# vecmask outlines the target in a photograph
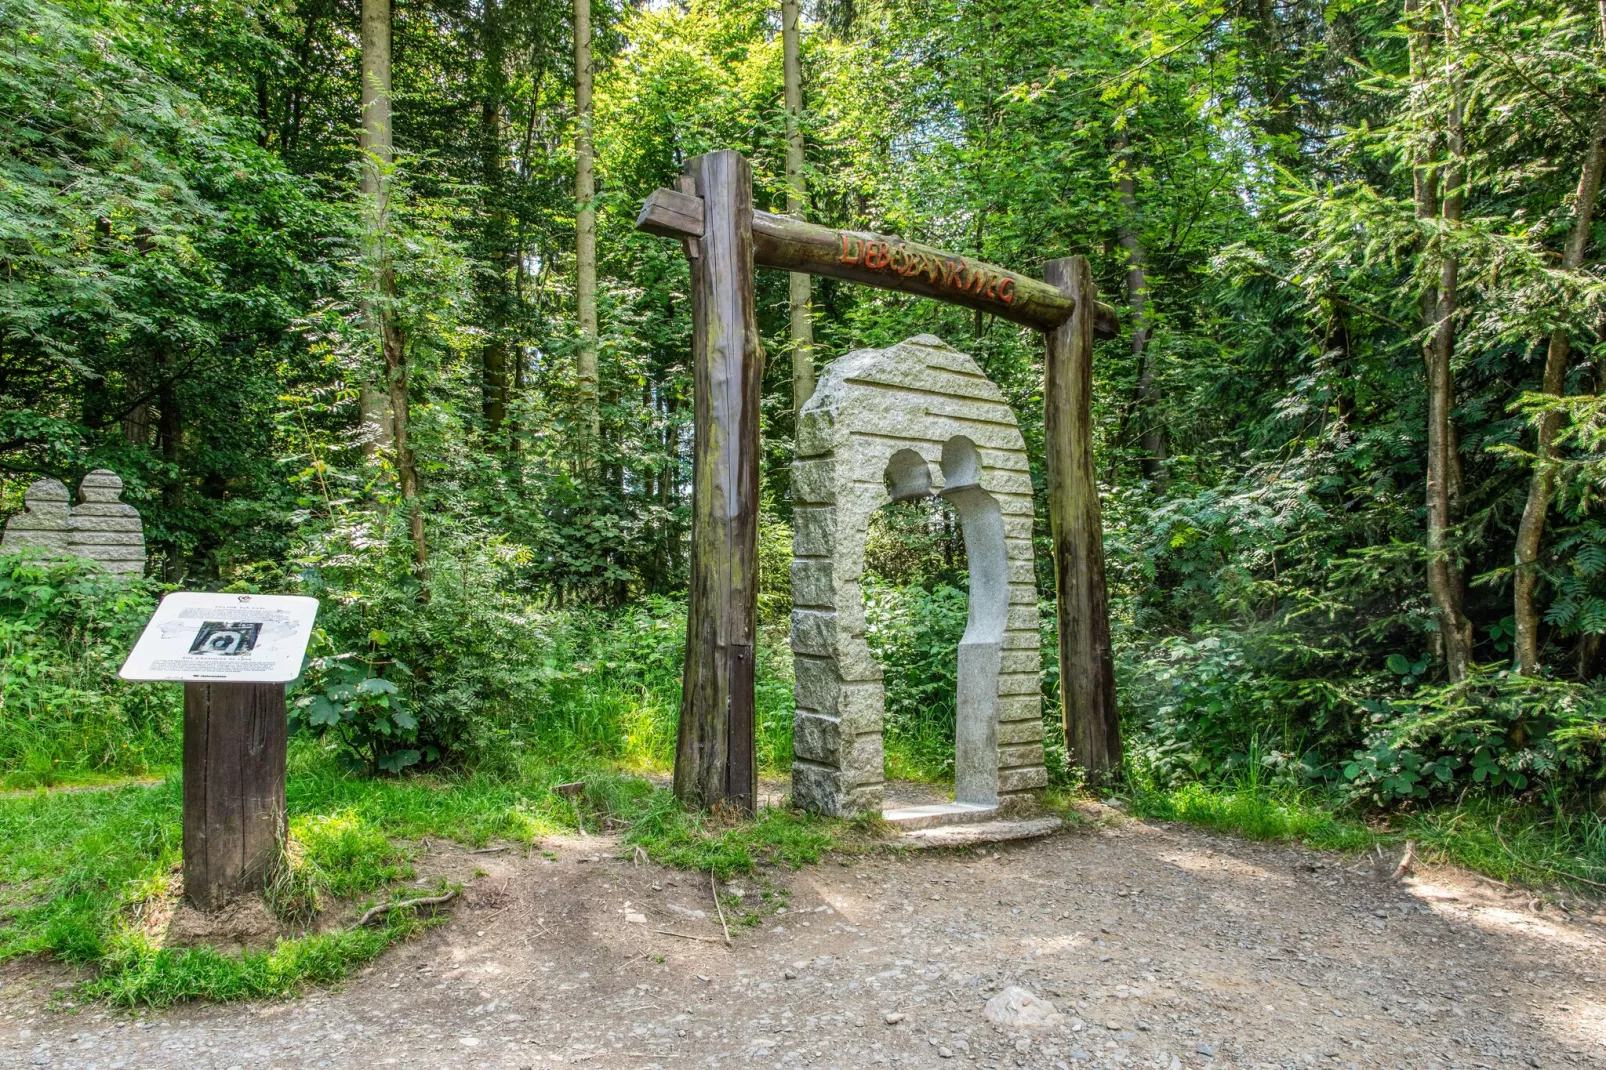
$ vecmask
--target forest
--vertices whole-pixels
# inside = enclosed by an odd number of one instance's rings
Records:
[[[652,858],[730,876],[767,857],[806,862],[847,831],[779,807],[732,826],[680,808],[661,784],[675,755],[692,531],[691,277],[680,244],[635,229],[643,201],[699,154],[734,148],[752,163],[755,208],[836,227],[899,236],[1039,277],[1044,261],[1082,254],[1120,329],[1094,348],[1092,417],[1124,759],[1107,781],[1085,785],[1061,726],[1044,444],[1043,336],[990,314],[826,278],[756,273],[762,368],[756,743],[761,777],[786,777],[792,761],[792,468],[797,414],[831,360],[927,333],[972,356],[1016,411],[1032,465],[1049,803],[1094,796],[1146,816],[1354,850],[1383,843],[1567,895],[1606,884],[1606,275],[1606,220],[1597,212],[1606,154],[1606,0],[803,0],[0,0],[0,518],[21,514],[28,485],[110,468],[143,518],[149,563],[132,579],[27,551],[0,555],[0,959],[39,954],[100,966],[94,994],[134,1004],[277,993],[339,976],[423,923],[403,916],[255,959],[181,960],[140,940],[129,905],[161,894],[176,856],[182,688],[120,681],[116,672],[162,594],[179,589],[316,596],[321,610],[305,670],[290,692],[290,834],[304,853],[275,893],[286,918],[392,886],[409,864],[386,837],[492,838],[618,827]],[[886,672],[886,776],[943,787],[954,778],[956,645],[967,621],[965,543],[950,506],[891,504],[871,523],[864,584],[868,642]]]

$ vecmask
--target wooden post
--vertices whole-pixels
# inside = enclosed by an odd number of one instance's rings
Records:
[[[1076,310],[1068,321],[1047,335],[1044,396],[1046,461],[1056,583],[1060,681],[1065,739],[1069,755],[1084,768],[1088,782],[1095,784],[1119,774],[1122,756],[1108,615],[1100,505],[1093,458],[1091,416],[1092,350],[1097,294],[1086,257],[1071,257],[1045,263],[1044,276],[1048,283],[1075,300]]]
[[[686,170],[693,193],[702,200],[701,238],[687,246],[692,275],[694,408],[693,516],[686,653],[674,775],[674,793],[685,802],[708,808],[725,802],[751,814],[756,800],[754,677],[759,494],[760,400],[763,357],[755,316],[751,170],[737,151],[718,151],[689,160]]]
[[[264,888],[283,852],[286,832],[286,714],[284,683],[186,683],[182,760],[183,883],[186,898],[201,911],[216,909],[238,893]]]

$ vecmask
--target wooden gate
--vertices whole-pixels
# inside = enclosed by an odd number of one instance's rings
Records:
[[[694,437],[693,514],[687,637],[674,781],[677,797],[706,807],[724,803],[752,813],[756,800],[754,679],[762,353],[755,315],[754,268],[762,267],[827,276],[954,303],[1036,329],[1045,335],[1045,440],[1056,588],[1063,719],[1068,750],[1094,782],[1119,767],[1121,757],[1108,620],[1100,509],[1093,464],[1091,429],[1091,351],[1094,336],[1113,337],[1118,327],[1114,311],[1099,302],[1085,257],[1072,257],[1046,262],[1043,280],[895,237],[828,228],[753,209],[750,165],[735,151],[720,151],[690,159],[675,189],[658,189],[648,198],[635,225],[644,232],[682,240],[692,270]]]

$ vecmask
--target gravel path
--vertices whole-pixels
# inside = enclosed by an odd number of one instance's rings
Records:
[[[450,923],[387,955],[341,990],[274,1004],[186,1007],[135,1017],[92,1006],[64,1010],[49,1001],[69,979],[58,966],[11,965],[0,994],[0,1067],[244,1070],[365,1067],[487,1068],[900,1067],[1541,1067],[1606,1065],[1606,968],[1601,921],[1532,910],[1527,898],[1455,872],[1431,871],[1394,886],[1360,861],[1122,819],[988,852],[845,858],[770,877],[790,906],[734,933],[735,948],[725,948],[705,877],[612,859],[598,838],[555,845],[556,860],[510,853],[473,857],[483,869]],[[983,1014],[988,998],[1015,984],[1053,1003],[1059,1017],[1032,1030],[994,1026]],[[467,857],[454,847],[436,861],[461,865]]]

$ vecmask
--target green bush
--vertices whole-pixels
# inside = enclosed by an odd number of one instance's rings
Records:
[[[178,730],[182,720],[182,692],[178,685],[122,682],[116,673],[154,609],[163,586],[140,577],[117,577],[82,559],[51,562],[34,553],[0,555],[0,765],[10,786],[44,785],[71,774],[140,773],[177,760]]]
[[[1336,778],[1336,762],[1359,735],[1362,716],[1351,693],[1338,682],[1310,672],[1297,636],[1280,633],[1219,630],[1189,638],[1169,638],[1141,652],[1123,651],[1125,663],[1118,666],[1128,765],[1142,783],[1170,789],[1194,779],[1218,783],[1250,767],[1267,782],[1293,787]]]
[[[529,720],[542,705],[543,656],[550,647],[539,620],[518,592],[519,570],[527,563],[528,551],[493,536],[447,528],[433,547],[427,591],[417,582],[405,542],[366,539],[361,532],[347,531],[307,555],[293,589],[320,599],[320,613],[307,673],[295,693],[296,724],[338,750],[353,767],[396,772],[411,765],[485,754],[507,739],[517,722]]]
[[[867,642],[883,669],[885,693],[884,741],[889,776],[936,780],[953,775],[957,685],[957,648],[969,617],[966,591],[946,584],[900,587],[869,579],[864,584]]]
[[[1602,745],[1606,740],[1606,696],[1599,687],[1523,676],[1502,670],[1476,672],[1459,685],[1424,687],[1405,697],[1366,699],[1359,704],[1370,716],[1363,742],[1342,769],[1353,797],[1381,806],[1428,801],[1448,801],[1470,790],[1498,796],[1538,791],[1583,797],[1594,794],[1602,778]]]

